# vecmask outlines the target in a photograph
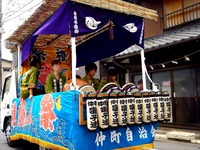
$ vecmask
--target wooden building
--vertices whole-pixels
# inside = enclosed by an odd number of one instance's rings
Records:
[[[158,21],[145,20],[145,55],[147,68],[150,76],[154,82],[159,84],[162,90],[167,90],[170,94],[172,100],[173,110],[173,114],[172,121],[163,125],[167,126],[183,128],[200,129],[200,56],[200,0],[136,0],[131,2],[135,2],[138,4],[148,8],[153,9],[158,11],[159,19]],[[101,61],[100,68],[102,78],[105,73],[107,68],[114,65],[117,69],[119,73],[118,79],[122,85],[129,81],[136,83],[141,77],[141,70],[140,47],[134,45],[114,57]],[[151,85],[148,80],[148,88],[151,89]]]

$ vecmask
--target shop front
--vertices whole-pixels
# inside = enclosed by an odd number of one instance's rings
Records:
[[[200,129],[200,59],[200,41],[199,30],[200,24],[197,22],[180,28],[168,31],[161,35],[156,37],[150,38],[145,40],[145,60],[147,67],[148,73],[153,82],[158,84],[160,90],[169,92],[171,98],[172,104],[173,115],[171,119],[167,124],[162,124],[165,126],[176,127],[181,128]],[[119,72],[123,72],[126,67],[126,71],[123,76],[127,78],[121,82],[131,81],[137,85],[139,80],[142,79],[142,72],[140,68],[140,49],[135,45],[130,48],[119,54],[114,58],[101,62],[108,65],[122,66],[119,68]],[[152,90],[152,83],[147,79],[147,88]],[[122,79],[119,75],[120,82]],[[111,64],[111,60],[113,60]]]

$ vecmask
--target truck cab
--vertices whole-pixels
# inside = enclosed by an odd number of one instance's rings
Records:
[[[1,99],[0,104],[0,121],[1,129],[5,134],[6,138],[9,144],[9,142],[10,128],[11,113],[12,101],[15,98],[17,98],[17,89],[16,74],[14,69],[12,72],[12,73],[6,76],[5,79],[2,89]]]

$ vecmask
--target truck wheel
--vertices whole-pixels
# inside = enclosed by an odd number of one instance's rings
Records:
[[[10,140],[11,128],[11,121],[8,119],[6,123],[5,130],[5,134],[7,142],[7,144],[11,147],[15,147],[16,145],[16,141],[12,141]]]

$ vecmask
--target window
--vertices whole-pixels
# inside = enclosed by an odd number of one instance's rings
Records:
[[[138,85],[138,81],[142,79],[142,75],[134,75],[133,78],[133,83],[136,85]],[[150,86],[151,88],[150,84],[150,81],[146,78],[147,89],[151,89]]]
[[[175,97],[195,97],[196,95],[196,84],[195,69],[193,68],[189,68],[185,69],[176,70],[172,73],[174,73],[174,87]]]
[[[6,72],[10,72],[11,70],[11,68],[9,67],[3,67],[3,71]]]
[[[152,75],[152,79],[154,83],[158,83],[160,87],[160,90],[163,91],[167,91],[170,95],[171,97],[171,87],[170,72],[168,71],[164,72],[162,72],[154,73]]]
[[[197,80],[197,87],[198,97],[200,97],[200,67],[198,67],[197,70],[197,78],[196,76]]]
[[[2,98],[3,101],[5,96],[6,97],[9,91],[10,87],[11,76],[10,76],[6,78],[4,84]]]

